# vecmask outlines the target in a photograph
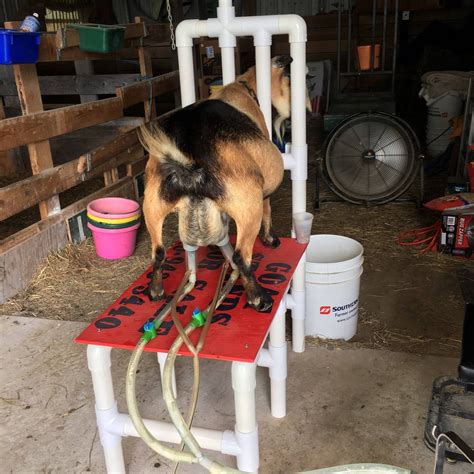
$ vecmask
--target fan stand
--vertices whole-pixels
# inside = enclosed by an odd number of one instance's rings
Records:
[[[316,158],[317,166],[315,184],[315,198],[314,211],[321,211],[321,203],[340,202],[349,202],[353,204],[361,205],[361,203],[349,200],[349,199],[341,197],[334,186],[324,173],[324,157],[320,155]],[[418,197],[403,197],[403,195],[390,201],[399,203],[412,202],[416,204],[419,209],[424,201],[424,183],[425,179],[424,170],[424,155],[419,153],[418,158],[419,164],[417,173],[420,188]],[[321,197],[321,187],[322,181],[332,194],[332,196],[326,197]],[[373,203],[370,201],[365,201],[365,207],[383,205],[380,203]],[[404,194],[406,194],[409,189],[407,189]]]

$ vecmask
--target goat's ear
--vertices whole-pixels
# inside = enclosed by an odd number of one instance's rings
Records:
[[[293,60],[290,55],[282,55],[272,58],[272,66],[278,68],[284,68],[290,65]]]

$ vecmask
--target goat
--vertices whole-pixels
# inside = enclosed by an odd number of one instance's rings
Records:
[[[161,269],[165,256],[162,237],[162,228],[165,217],[172,212],[178,212],[179,233],[182,243],[194,246],[205,246],[219,243],[227,236],[229,217],[235,221],[238,233],[232,262],[238,268],[245,289],[248,303],[258,311],[266,311],[272,306],[272,299],[257,282],[251,267],[253,246],[261,228],[261,240],[264,245],[275,248],[281,243],[272,228],[270,196],[282,182],[284,169],[281,154],[269,138],[263,115],[259,107],[256,93],[256,71],[253,67],[207,99],[179,110],[149,126],[141,126],[140,137],[143,145],[150,155],[147,165],[143,208],[146,225],[151,237],[153,272],[149,288],[151,300],[164,298]],[[278,129],[284,120],[290,116],[290,94],[289,65],[292,60],[290,56],[280,56],[272,59],[271,84],[272,105],[276,109]]]

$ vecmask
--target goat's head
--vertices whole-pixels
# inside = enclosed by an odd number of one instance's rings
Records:
[[[271,87],[271,95],[272,105],[274,109],[273,120],[273,126],[278,140],[281,144],[284,133],[284,121],[290,117],[291,109],[291,94],[290,65],[293,59],[288,55],[283,55],[272,58]],[[306,109],[311,112],[311,107],[308,92],[306,87]]]

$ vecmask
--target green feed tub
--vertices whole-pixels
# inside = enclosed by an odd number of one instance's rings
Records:
[[[67,25],[77,30],[79,34],[79,46],[80,50],[85,52],[108,53],[123,49],[124,45],[125,28],[123,27],[112,25],[86,24]]]

